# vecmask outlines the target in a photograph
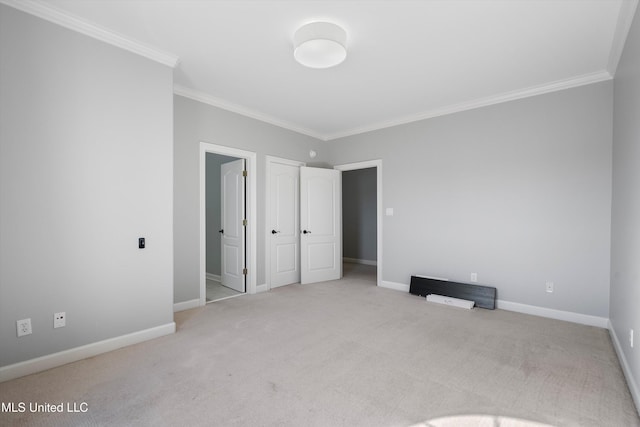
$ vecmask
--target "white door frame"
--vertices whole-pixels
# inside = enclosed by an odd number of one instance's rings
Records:
[[[382,286],[383,258],[383,212],[382,189],[382,159],[374,160],[345,164],[334,166],[334,169],[342,171],[365,169],[375,167],[377,172],[377,183],[376,187],[377,191],[377,282],[377,286]]]
[[[266,158],[266,188],[265,227],[264,226],[265,232],[265,272],[266,290],[271,290],[271,256],[269,243],[271,238],[271,226],[272,222],[271,213],[271,202],[273,195],[271,192],[271,164],[276,163],[299,167],[306,166],[306,162],[293,160],[267,155]]]
[[[245,159],[248,174],[246,182],[246,209],[248,224],[246,230],[246,263],[248,270],[246,282],[246,292],[250,294],[256,294],[257,268],[257,198],[256,194],[257,182],[257,153],[200,141],[200,165],[200,224],[199,233],[200,245],[200,305],[204,306],[206,302],[206,154],[211,153]]]

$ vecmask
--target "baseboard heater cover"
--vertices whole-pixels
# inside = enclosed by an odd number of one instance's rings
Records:
[[[476,307],[488,309],[495,309],[496,299],[496,288],[482,285],[475,285],[455,282],[426,277],[411,276],[410,289],[411,294],[423,296],[425,297],[430,294],[434,294],[471,301],[475,302]]]
[[[475,302],[473,301],[466,300],[434,294],[430,294],[425,297],[427,301],[461,308],[468,309],[473,309]]]

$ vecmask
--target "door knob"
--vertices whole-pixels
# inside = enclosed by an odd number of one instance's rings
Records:
[[[224,231],[225,230],[221,229],[220,228],[219,233],[223,233]]]
[[[303,234],[311,234],[311,231],[305,230],[303,230]]]
[[[276,234],[281,232],[279,231],[273,230],[272,229],[271,234]]]

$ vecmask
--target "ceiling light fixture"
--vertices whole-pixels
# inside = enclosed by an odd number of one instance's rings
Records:
[[[305,25],[299,28],[294,35],[294,58],[302,65],[312,68],[327,68],[335,66],[343,62],[346,57],[346,31],[336,24],[325,22],[314,22]]]

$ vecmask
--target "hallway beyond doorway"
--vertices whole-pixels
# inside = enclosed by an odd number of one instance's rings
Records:
[[[377,282],[377,267],[375,266],[354,263],[348,262],[343,262],[343,279],[353,279],[371,282],[371,284],[375,286]]]

